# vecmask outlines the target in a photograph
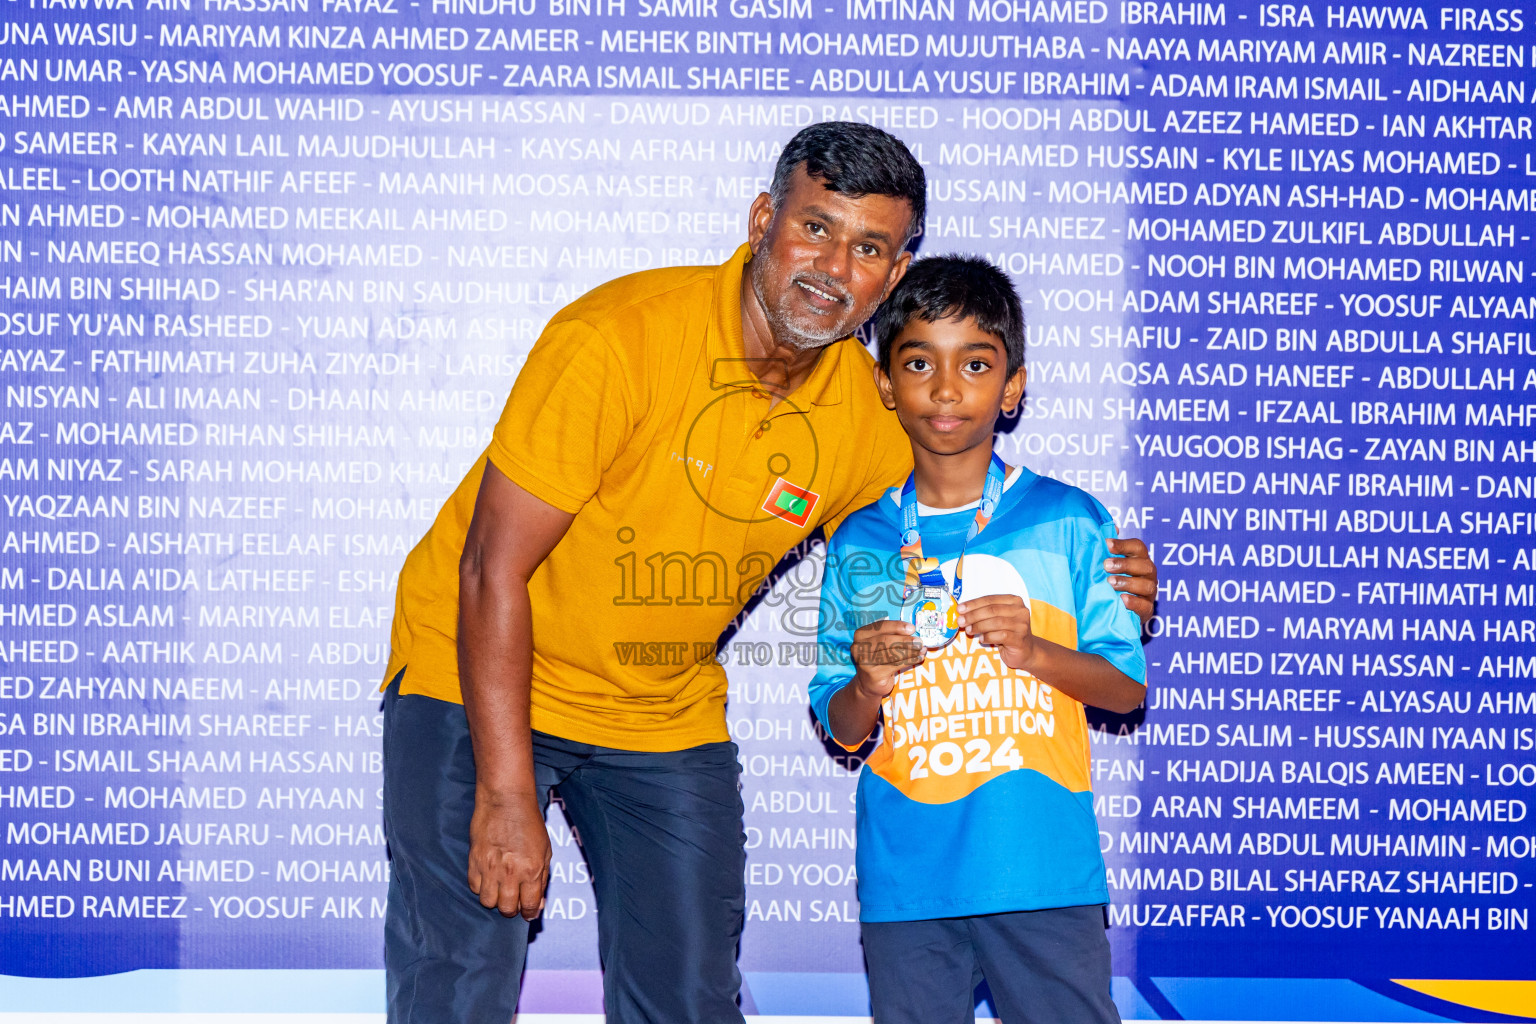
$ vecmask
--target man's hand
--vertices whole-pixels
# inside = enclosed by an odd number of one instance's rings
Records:
[[[1004,663],[1015,670],[1033,673],[1033,664],[1038,641],[1032,633],[1030,608],[1019,595],[996,595],[963,602],[959,607],[959,622],[967,633],[982,644],[998,648]]]
[[[470,850],[467,875],[470,888],[478,895],[483,906],[496,909],[506,917],[520,916],[531,922],[543,911],[552,850],[536,797],[531,794],[512,800],[503,800],[477,790],[470,830]]]
[[[916,640],[914,628],[908,622],[896,620],[882,620],[865,625],[855,632],[851,648],[851,655],[857,670],[852,683],[862,697],[879,701],[891,692],[900,673],[914,668],[924,660],[925,650]]]
[[[1146,624],[1154,614],[1157,595],[1157,569],[1150,557],[1145,543],[1138,538],[1113,538],[1105,542],[1114,557],[1105,558],[1104,565],[1112,587],[1121,594],[1121,601]]]

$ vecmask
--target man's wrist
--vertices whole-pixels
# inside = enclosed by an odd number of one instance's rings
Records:
[[[510,809],[520,809],[530,805],[537,806],[537,787],[516,783],[511,783],[500,785],[477,783],[475,791],[476,803],[485,806]]]

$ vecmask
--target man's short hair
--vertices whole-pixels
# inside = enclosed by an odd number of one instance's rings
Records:
[[[879,128],[860,122],[828,121],[805,127],[791,139],[778,160],[769,193],[776,209],[780,208],[788,192],[790,179],[797,167],[803,164],[807,175],[834,193],[856,199],[872,194],[907,200],[913,212],[906,242],[922,231],[926,208],[926,179],[923,169],[902,142]]]
[[[915,317],[931,323],[941,320],[972,320],[979,329],[1000,339],[1007,355],[1007,372],[1010,376],[1024,365],[1025,341],[1025,322],[1020,299],[1009,277],[983,258],[957,255],[939,255],[916,259],[876,315],[875,324],[879,365],[889,373],[893,343],[904,327]]]

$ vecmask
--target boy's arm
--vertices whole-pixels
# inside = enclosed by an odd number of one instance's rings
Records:
[[[854,633],[851,654],[855,667],[853,677],[829,699],[827,715],[827,728],[839,745],[852,749],[862,744],[874,731],[883,699],[890,694],[900,673],[916,667],[924,659],[923,647],[915,642],[913,626],[903,621],[881,620],[865,625]]]
[[[850,548],[842,531],[829,538],[819,601],[818,638],[818,670],[808,686],[811,706],[829,735],[845,749],[856,749],[873,731],[883,697],[894,684],[895,674],[921,658],[903,659],[902,641],[912,639],[909,626],[886,620],[870,623],[854,631],[850,625],[858,618],[857,603],[861,579],[884,579],[884,569],[872,553]],[[885,664],[875,664],[880,657],[887,660]]]
[[[1069,559],[1077,625],[1076,650],[1033,635],[1029,606],[1018,596],[983,597],[962,604],[959,617],[963,628],[989,645],[1000,647],[1004,663],[1033,675],[1081,703],[1122,714],[1132,711],[1144,700],[1146,665],[1140,641],[1140,628],[1106,573],[1103,545],[1114,538],[1114,525],[1107,512],[1089,495],[1081,494],[1083,505],[1063,523],[1062,552]]]
[[[1144,699],[1146,687],[1117,668],[1101,655],[1074,650],[1036,636],[1032,633],[1030,609],[1018,595],[996,595],[965,602],[961,605],[960,623],[967,633],[987,645],[997,647],[1004,662],[1016,670],[1027,672],[1083,704],[1123,714],[1133,711]]]

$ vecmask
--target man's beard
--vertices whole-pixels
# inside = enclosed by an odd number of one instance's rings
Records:
[[[872,311],[859,312],[853,308],[853,298],[839,285],[814,272],[804,271],[787,278],[765,248],[754,255],[749,265],[753,289],[770,327],[775,341],[785,343],[803,351],[822,348],[849,335],[860,326]],[[846,312],[842,317],[820,316],[810,311],[790,311],[791,289],[798,289],[797,278],[843,302]],[[784,281],[786,286],[780,304],[776,307],[765,294],[764,285],[766,281]]]

